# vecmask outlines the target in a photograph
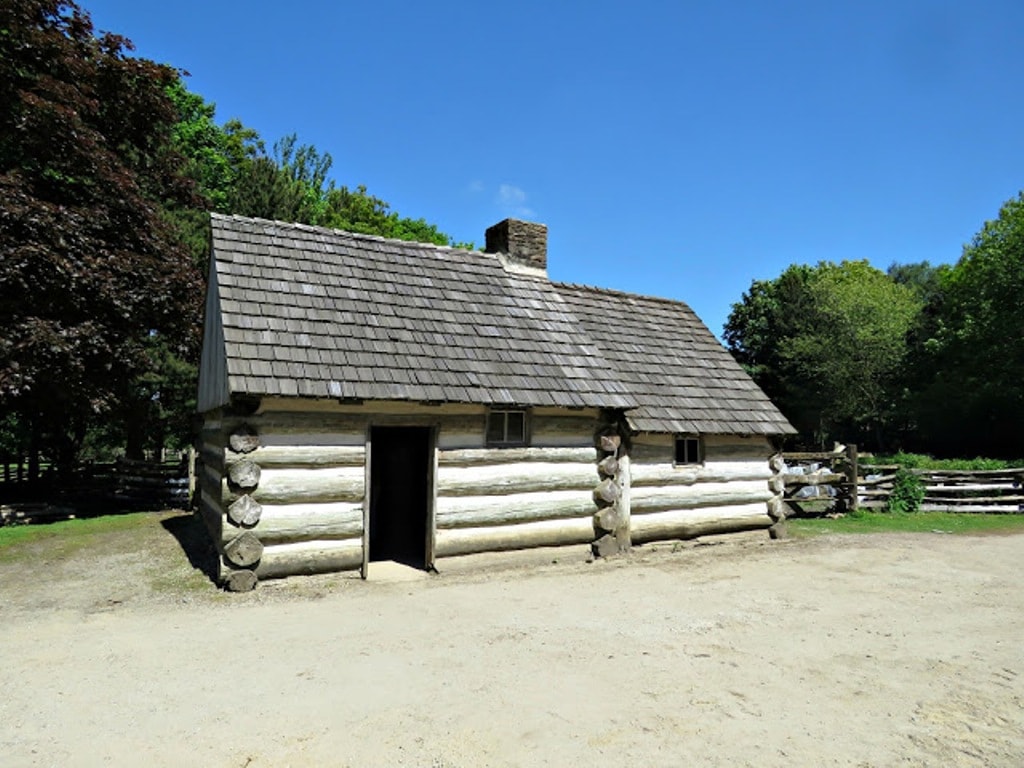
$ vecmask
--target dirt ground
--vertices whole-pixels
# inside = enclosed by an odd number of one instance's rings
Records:
[[[747,536],[712,544],[644,546],[622,560],[588,563],[582,548],[441,561],[441,574],[408,580],[386,568],[369,582],[337,575],[264,583],[252,594],[218,593],[203,574],[194,522],[181,513],[156,516],[146,531],[110,536],[102,547],[55,554],[46,546],[0,566],[0,760],[3,766],[130,765],[161,766],[603,766],[1024,766],[1024,536],[963,537],[938,534],[830,537],[780,542]]]

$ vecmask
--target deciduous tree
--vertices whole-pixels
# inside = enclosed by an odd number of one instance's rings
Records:
[[[167,91],[179,78],[174,69],[131,56],[131,43],[115,34],[95,35],[90,17],[73,2],[54,0],[5,0],[0,7],[0,160],[0,404],[30,426],[33,442],[61,466],[68,467],[94,420],[117,410],[136,379],[151,369],[150,347],[155,336],[182,358],[194,356],[202,291],[200,276],[163,213],[165,204],[194,205],[191,184],[180,174],[181,160],[169,141],[177,116]]]
[[[1004,204],[997,218],[984,224],[955,265],[942,275],[941,300],[921,357],[921,367],[928,377],[916,400],[918,422],[924,440],[946,455],[984,455],[1020,459],[1024,428],[1024,193]]]
[[[726,326],[725,338],[728,346],[794,424],[806,442],[821,444],[834,440],[866,439],[880,447],[895,417],[899,376],[906,351],[905,338],[922,303],[912,291],[863,261],[837,263],[821,262],[815,267],[791,266],[777,280],[755,282],[741,302],[734,305]]]

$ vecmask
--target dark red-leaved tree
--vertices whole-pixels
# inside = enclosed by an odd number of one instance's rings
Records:
[[[152,373],[162,354],[194,359],[200,327],[201,278],[164,214],[167,206],[195,204],[191,184],[181,177],[182,159],[171,150],[170,131],[178,115],[165,90],[179,78],[174,69],[130,56],[131,43],[118,35],[95,33],[89,16],[74,3],[55,0],[3,0],[0,11],[0,416],[15,414],[38,451],[65,468],[74,459],[88,430],[105,420],[125,419],[136,383]]]

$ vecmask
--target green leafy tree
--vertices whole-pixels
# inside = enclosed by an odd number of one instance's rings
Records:
[[[935,301],[942,294],[943,286],[943,276],[948,267],[944,265],[934,266],[927,261],[913,263],[901,264],[895,263],[891,264],[887,271],[889,278],[897,284],[906,286],[915,292],[919,299],[926,305]]]
[[[771,396],[782,396],[785,387],[779,378],[782,366],[778,340],[794,336],[811,323],[813,310],[808,286],[814,270],[806,265],[791,265],[777,279],[753,282],[749,291],[745,292],[740,302],[733,304],[724,332],[725,342],[735,357]]]
[[[258,133],[234,118],[221,126],[215,122],[215,105],[190,92],[179,79],[168,91],[180,115],[173,131],[174,148],[187,159],[186,174],[195,181],[203,205],[172,210],[182,238],[188,241],[198,263],[204,263],[209,247],[205,211],[209,210],[255,217],[311,224],[400,239],[473,248],[472,243],[457,243],[426,220],[407,218],[392,210],[387,202],[369,193],[365,186],[337,186],[330,176],[334,158],[310,144],[300,143],[296,134],[288,135],[275,142],[269,155]]]
[[[922,305],[912,290],[893,281],[865,260],[838,264],[820,263],[809,282],[812,325],[781,341],[781,355],[802,381],[814,381],[823,403],[820,426],[823,432],[836,439],[849,435],[870,436],[876,448],[882,448],[896,414],[900,378],[906,353],[906,337]]]
[[[346,186],[337,187],[329,175],[334,161],[329,153],[322,153],[311,145],[299,144],[296,135],[292,134],[275,143],[272,156],[257,154],[241,172],[238,183],[227,205],[231,212],[243,215],[303,223],[392,238],[455,246],[453,239],[425,220],[404,217],[393,211],[387,202],[368,193],[367,188],[361,185],[352,190]]]
[[[365,186],[359,186],[353,191],[346,187],[333,188],[327,192],[323,221],[326,226],[367,234],[374,234],[391,238],[444,245],[452,245],[472,248],[472,244],[457,243],[435,226],[422,219],[406,218],[391,210],[388,203],[369,194]]]
[[[0,408],[16,415],[30,435],[31,453],[43,452],[61,468],[69,468],[89,431],[101,419],[117,413],[137,379],[153,369],[150,348],[155,337],[183,359],[195,356],[202,289],[200,278],[164,212],[165,204],[195,205],[192,185],[180,174],[181,160],[170,141],[177,114],[166,92],[179,78],[174,69],[130,56],[131,43],[115,34],[95,35],[89,15],[72,2],[53,0],[8,0],[0,6],[0,172],[0,370]]]
[[[219,212],[227,212],[232,194],[247,163],[264,153],[263,143],[254,129],[248,128],[235,118],[220,126],[215,121],[215,105],[205,101],[202,97],[187,90],[182,80],[178,79],[167,91],[177,111],[177,120],[172,128],[172,140],[174,147],[185,159],[184,173],[195,181],[199,192],[208,207]]]
[[[905,357],[905,338],[922,304],[911,289],[897,283],[865,261],[836,263],[822,262],[815,267],[791,266],[776,280],[755,282],[730,314],[725,331],[726,344],[801,433],[804,443],[825,444],[833,440],[867,440],[879,447],[885,441],[895,418],[899,377]]]
[[[923,304],[906,335],[906,356],[897,387],[897,402],[891,427],[897,438],[896,443],[903,448],[935,453],[936,446],[930,443],[920,428],[921,394],[928,386],[934,374],[935,338],[941,327],[941,317],[944,300],[944,285],[949,265],[934,266],[926,261],[908,264],[892,264],[886,272],[892,280],[911,289]]]
[[[308,199],[306,189],[291,180],[288,174],[271,157],[259,156],[250,161],[241,169],[237,183],[228,200],[228,212],[240,215],[275,220],[305,223],[313,223],[304,214]]]
[[[819,431],[821,411],[826,405],[821,388],[813,378],[809,380],[797,375],[784,353],[782,341],[797,336],[814,323],[814,307],[809,285],[814,273],[813,268],[805,265],[791,265],[775,280],[755,281],[739,302],[733,305],[723,333],[726,343],[734,356],[801,433],[805,442],[814,442]]]
[[[180,77],[166,90],[177,112],[177,119],[171,130],[172,148],[184,158],[183,174],[194,181],[197,197],[186,205],[165,201],[166,213],[179,239],[185,243],[202,274],[206,275],[206,263],[209,253],[209,211],[233,213],[233,200],[253,160],[264,153],[263,144],[256,131],[233,119],[221,126],[215,122],[215,105],[188,91]]]
[[[936,306],[929,336],[922,342],[921,368],[927,379],[916,399],[918,420],[923,442],[945,455],[988,455],[1019,459],[1021,452],[1020,436],[1024,433],[1024,193],[1004,204],[995,220],[987,221],[952,268],[942,274],[940,303]]]

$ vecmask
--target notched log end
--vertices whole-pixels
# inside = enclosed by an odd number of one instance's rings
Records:
[[[621,494],[621,490],[614,480],[609,478],[604,480],[595,488],[593,493],[596,502],[600,504],[610,505],[616,502],[619,498]]]
[[[252,428],[248,426],[242,426],[233,431],[229,437],[228,443],[231,450],[237,453],[249,453],[260,447],[260,440],[256,431]]]
[[[244,531],[224,546],[224,556],[229,565],[239,568],[245,568],[255,564],[261,559],[264,547],[262,543],[256,535],[250,531]]]
[[[596,557],[605,558],[619,554],[624,551],[619,540],[613,534],[605,534],[591,544],[592,554]]]
[[[773,520],[778,521],[786,519],[789,515],[790,511],[786,503],[781,498],[772,498],[767,503],[767,508],[768,514]]]
[[[262,506],[248,495],[244,495],[231,503],[227,510],[227,515],[230,522],[237,526],[245,528],[251,528],[259,522],[262,514]]]
[[[607,456],[598,463],[598,471],[601,477],[613,477],[619,472],[619,463],[617,458],[613,455]]]
[[[259,465],[248,459],[243,460],[230,464],[228,468],[228,479],[232,486],[244,490],[251,490],[257,487],[259,483],[261,471]]]
[[[615,532],[623,526],[624,522],[622,513],[617,506],[610,506],[594,514],[594,522],[598,529],[607,532]]]
[[[240,569],[238,570],[231,570],[226,573],[223,582],[223,587],[230,592],[246,592],[254,589],[258,581],[255,572],[249,569]]]

